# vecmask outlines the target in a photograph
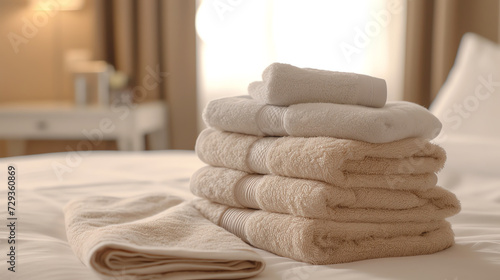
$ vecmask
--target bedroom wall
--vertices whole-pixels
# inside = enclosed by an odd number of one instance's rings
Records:
[[[73,101],[71,78],[64,70],[64,54],[71,49],[85,49],[93,51],[95,42],[94,36],[95,30],[94,10],[95,0],[85,0],[81,9],[73,11],[48,11],[36,10],[30,0],[0,0],[0,103],[11,102],[40,102],[53,100],[62,101]],[[26,150],[28,154],[59,151],[63,147],[75,145],[78,141],[28,141]],[[0,157],[6,156],[6,142],[0,139]],[[112,144],[106,143],[107,146],[97,148],[113,148]]]
[[[0,5],[0,33],[3,37],[0,42],[0,102],[23,101],[43,101],[56,99],[62,101],[73,100],[69,75],[64,72],[63,63],[65,52],[71,49],[80,48],[93,50],[94,42],[94,0],[86,0],[81,10],[73,11],[49,11],[35,10],[29,0],[1,0]]]

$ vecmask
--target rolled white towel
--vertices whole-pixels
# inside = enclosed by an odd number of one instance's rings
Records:
[[[322,136],[356,140],[374,143],[386,143],[412,137],[431,139],[435,138],[440,132],[442,124],[436,117],[425,108],[414,103],[402,101],[391,101],[381,108],[372,108],[361,106],[326,103],[309,103],[297,104],[286,107],[262,104],[248,96],[238,96],[213,100],[208,104],[203,113],[203,119],[208,126],[221,130],[261,136],[282,136],[311,137]]]
[[[384,107],[387,97],[387,88],[385,80],[361,74],[331,71],[313,69],[309,68],[300,68],[288,64],[278,63],[273,63],[264,70],[262,76],[263,80],[251,83],[248,87],[249,94],[254,98],[266,104],[285,106],[301,103],[314,103],[318,102],[359,105],[371,107]]]

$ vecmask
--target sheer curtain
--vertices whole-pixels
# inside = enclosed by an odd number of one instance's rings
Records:
[[[133,82],[132,87],[136,101],[141,102],[161,99],[166,102],[168,110],[168,122],[169,148],[178,149],[193,149],[197,134],[196,103],[196,49],[195,20],[196,4],[195,0],[109,0],[97,2],[98,39],[96,49],[97,57],[108,61],[118,70],[125,72],[131,77]]]
[[[259,79],[263,69],[272,62],[281,62],[288,63],[301,67],[309,67],[337,71],[355,72],[376,76],[387,80],[389,99],[402,99],[405,40],[406,8],[406,0],[353,0],[349,1],[315,0],[254,0],[250,1],[234,0],[204,0],[199,3],[196,19],[196,25],[198,36],[198,59],[199,111],[212,99],[228,96],[246,94],[247,84]]]
[[[445,81],[454,62],[461,38],[467,32],[475,32],[493,41],[499,41],[499,0],[479,0],[475,1],[463,0],[408,0],[408,19],[406,40],[407,40],[406,48],[404,88],[404,99],[418,103],[424,106],[429,106]]]

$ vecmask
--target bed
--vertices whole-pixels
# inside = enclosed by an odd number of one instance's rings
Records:
[[[7,209],[7,186],[2,190],[0,216],[6,226],[0,227],[1,253],[1,279],[98,280],[98,276],[82,264],[74,254],[67,242],[62,208],[70,199],[91,195],[104,195],[128,197],[148,192],[165,192],[187,200],[194,197],[189,190],[189,180],[192,173],[204,165],[192,151],[160,151],[132,152],[97,151],[58,153],[6,158],[0,159],[0,177],[5,187],[8,181],[7,174],[9,165],[17,169],[17,178],[15,214],[16,220],[15,236],[16,240],[16,272],[8,271],[9,251],[8,240],[12,234],[9,224]],[[494,125],[487,113],[496,114],[485,105],[480,113],[463,120],[464,124],[458,129],[448,127],[444,120],[444,135],[435,140],[447,150],[448,160],[444,169],[439,174],[439,185],[455,193],[462,203],[462,212],[448,219],[452,223],[456,243],[453,247],[434,254],[408,257],[375,259],[332,265],[311,265],[284,258],[259,249],[254,250],[265,259],[266,269],[254,279],[288,279],[292,280],[319,279],[438,279],[442,280],[481,279],[500,279],[500,140],[489,129],[485,130],[488,134],[483,136],[480,131],[470,132],[470,128],[484,127],[490,128]],[[465,88],[463,75],[477,77],[478,73],[467,73],[477,68],[468,66],[466,71],[457,64],[432,110],[440,117],[446,112],[448,107],[467,98],[467,90],[463,95],[457,94],[459,88]],[[470,59],[471,51],[475,55],[492,55],[487,53],[461,47],[462,62]],[[467,39],[480,47],[484,47],[484,40],[472,34]],[[500,101],[500,90],[496,88],[497,95],[492,94],[488,102]],[[495,46],[493,50],[495,59],[500,59],[500,50]],[[482,126],[475,126],[472,122],[480,122]]]
[[[10,279],[67,279],[80,280],[100,279],[76,258],[66,241],[62,207],[69,199],[87,195],[133,196],[146,192],[161,191],[187,199],[194,197],[188,190],[189,175],[204,164],[191,151],[162,151],[158,152],[89,152],[71,172],[65,173],[59,178],[52,166],[68,163],[68,154],[51,154],[1,159],[0,169],[4,175],[9,164],[15,164],[19,174],[17,215],[18,219],[17,238],[19,242],[17,253],[18,263],[15,274],[8,272],[4,260],[1,275],[15,275]],[[500,174],[493,169],[499,165],[498,158],[486,157],[484,163],[491,164],[491,170],[480,170],[466,164],[467,157],[460,158],[460,146],[450,147],[452,159],[440,176],[440,184],[456,193],[462,203],[463,209],[460,214],[450,219],[456,235],[456,246],[432,255],[398,258],[376,259],[336,265],[314,266],[284,258],[256,249],[266,262],[266,270],[254,279],[451,279],[497,279],[500,274]],[[4,259],[8,233],[5,226],[1,228],[1,236]],[[3,191],[2,209],[6,209],[6,197]],[[6,215],[4,210],[1,217],[6,222]]]

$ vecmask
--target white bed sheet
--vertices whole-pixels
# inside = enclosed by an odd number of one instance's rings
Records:
[[[0,159],[0,182],[6,187],[6,172],[8,164],[14,164],[18,170],[17,241],[17,264],[15,273],[7,271],[6,257],[8,232],[6,226],[0,227],[1,279],[91,280],[99,279],[75,257],[66,241],[62,208],[69,199],[90,195],[130,196],[151,191],[162,191],[188,199],[193,197],[188,188],[189,177],[197,169],[203,165],[192,151],[159,151],[155,152],[90,152],[79,159],[65,153]],[[264,258],[267,264],[265,271],[253,279],[288,279],[292,280],[319,279],[437,279],[441,280],[484,279],[500,280],[500,159],[492,157],[483,158],[480,162],[491,167],[488,172],[475,171],[467,164],[469,155],[461,156],[460,146],[449,145],[451,161],[439,176],[440,184],[456,193],[463,205],[462,213],[449,219],[456,234],[456,245],[449,249],[432,255],[367,260],[344,264],[318,266],[298,262],[256,249]],[[6,223],[6,191],[4,186],[0,199],[0,219]],[[66,164],[72,171],[64,174],[59,179],[54,170],[54,166]]]

